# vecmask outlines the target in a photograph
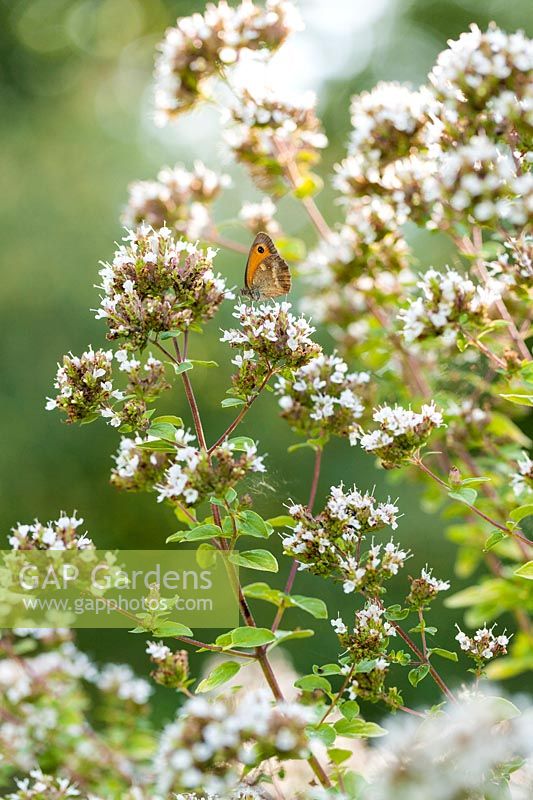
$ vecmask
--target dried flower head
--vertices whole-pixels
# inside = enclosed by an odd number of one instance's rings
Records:
[[[156,229],[168,226],[192,241],[205,237],[212,224],[207,206],[216,199],[223,189],[231,185],[231,178],[225,174],[220,175],[209,169],[200,161],[195,161],[193,170],[189,171],[181,164],[177,164],[173,167],[165,167],[160,170],[155,181],[137,181],[130,184],[128,202],[122,216],[122,222],[128,228],[134,228],[144,222]]]
[[[373,601],[368,601],[363,608],[355,613],[354,625],[351,629],[339,618],[330,622],[339,638],[341,646],[350,652],[350,656],[357,661],[362,659],[369,660],[383,657],[386,653],[389,637],[397,635],[393,625],[384,618],[385,610],[382,606]]]
[[[360,440],[361,447],[368,452],[373,453],[380,459],[383,467],[387,469],[395,468],[407,462],[427,441],[434,429],[443,426],[443,415],[432,403],[423,405],[420,412],[415,412],[410,409],[405,409],[397,405],[393,408],[388,406],[382,406],[374,411],[373,420],[379,424],[378,428],[371,432],[362,433]]]
[[[288,377],[280,377],[274,389],[279,396],[279,405],[282,410],[281,414],[290,424],[292,428],[308,438],[318,438],[328,434],[344,437],[349,437],[358,430],[357,421],[363,415],[370,391],[370,376],[367,372],[353,373],[348,372],[348,365],[335,354],[329,356],[322,354],[295,371]]]
[[[160,46],[155,68],[155,81],[156,123],[163,125],[204,98],[208,90],[208,79],[220,74],[221,70],[236,63],[244,51],[271,51],[277,49],[292,31],[300,29],[301,20],[294,6],[287,0],[267,0],[265,9],[255,5],[249,0],[244,0],[235,8],[228,5],[225,0],[221,0],[218,4],[208,4],[203,15],[199,13],[178,19],[176,26],[168,29]]]
[[[106,318],[109,326],[108,339],[124,339],[127,349],[143,349],[151,335],[166,331],[187,330],[192,324],[204,322],[213,316],[225,297],[232,297],[223,280],[213,272],[213,260],[217,252],[209,247],[206,252],[185,241],[176,241],[168,228],[155,229],[144,225],[134,231],[130,231],[117,251],[111,264],[105,264],[101,271],[103,296],[97,318]]]
[[[186,650],[179,650],[172,652],[169,647],[158,642],[148,641],[146,651],[150,656],[151,661],[156,665],[155,669],[151,672],[151,677],[159,684],[179,690],[184,690],[190,682],[189,679],[189,671],[188,654]]]

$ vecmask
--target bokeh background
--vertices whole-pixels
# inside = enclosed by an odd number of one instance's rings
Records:
[[[149,496],[119,494],[108,485],[110,457],[117,444],[117,432],[102,424],[72,429],[44,409],[44,398],[50,391],[56,361],[66,352],[104,345],[105,330],[89,310],[97,305],[96,279],[99,259],[108,259],[121,232],[119,218],[129,180],[153,177],[162,164],[191,163],[195,157],[233,174],[235,185],[216,206],[216,219],[235,220],[241,202],[258,196],[244,173],[227,162],[213,116],[195,113],[172,129],[158,130],[152,125],[151,86],[154,47],[176,16],[202,10],[204,3],[187,0],[0,0],[0,201],[2,276],[0,291],[2,334],[0,341],[0,527],[5,534],[15,522],[55,518],[60,510],[78,509],[98,547],[160,548],[176,526],[172,514]],[[448,37],[456,38],[473,21],[485,27],[492,18],[503,28],[533,30],[530,0],[308,0],[301,0],[300,7],[307,26],[276,58],[277,70],[295,90],[314,89],[320,94],[320,110],[331,145],[322,165],[325,177],[342,154],[349,127],[348,105],[351,94],[372,87],[379,79],[422,83]],[[372,459],[342,443],[327,448],[317,504],[332,484],[356,482],[361,489],[376,487],[377,496],[399,494],[404,515],[398,534],[403,544],[416,550],[409,573],[430,561],[440,578],[452,575],[454,548],[444,539],[438,518],[425,512],[416,486],[384,483],[390,478],[374,468]],[[281,504],[289,498],[306,501],[313,461],[309,450],[287,455],[287,446],[295,440],[277,414],[273,396],[261,397],[242,428],[242,434],[260,430],[261,449],[269,452],[268,486],[257,484],[257,510],[268,516],[282,513]],[[194,381],[208,432],[217,437],[234,413],[220,408],[230,358],[218,342],[216,323],[192,343],[192,357],[219,360],[223,370],[195,370]],[[141,640],[121,631],[81,631],[78,642],[98,660],[129,661],[141,675],[149,671]],[[335,659],[337,642],[328,622],[321,622],[314,639],[295,642],[289,652],[298,669],[309,671],[311,664]],[[445,240],[411,231],[410,236],[422,266],[444,264],[449,253]],[[323,582],[308,576],[298,578],[297,592],[313,592],[327,600],[331,616],[350,610],[350,600]],[[313,243],[313,231],[289,198],[279,205],[286,232]],[[216,262],[231,284],[240,284],[244,260],[230,253],[221,253]],[[432,622],[441,628],[444,646],[453,644],[452,613],[436,608]],[[407,704],[438,698],[429,679],[419,689],[418,701],[405,686]],[[165,691],[156,697],[156,714],[170,717],[175,700]],[[328,187],[318,201],[330,223],[338,214]],[[178,387],[167,403],[169,411],[187,416],[187,409]],[[444,662],[451,683],[460,679],[462,668]],[[291,622],[306,626],[311,619],[292,611]],[[271,606],[259,609],[259,621],[269,623]],[[249,237],[236,225],[230,233],[245,243]],[[247,573],[247,582],[262,578],[256,573]],[[230,308],[219,323],[230,321]]]

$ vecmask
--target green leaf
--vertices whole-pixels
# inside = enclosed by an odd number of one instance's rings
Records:
[[[234,661],[227,661],[217,665],[204,680],[202,680],[196,689],[197,694],[210,691],[225,683],[233,677],[239,672],[241,665]]]
[[[308,638],[314,636],[315,631],[312,629],[297,629],[290,631],[278,630],[276,632],[276,642],[268,649],[271,649],[276,646],[290,640]]]
[[[321,675],[336,675],[341,674],[342,671],[339,665],[335,663],[331,663],[320,666],[316,665],[313,666],[313,673]]]
[[[189,361],[183,361],[178,365],[174,365],[175,374],[178,375],[190,370],[193,369],[193,364]]]
[[[254,599],[262,600],[270,603],[278,607],[284,604],[286,596],[282,591],[271,587],[267,584],[263,582],[258,582],[256,583],[250,584],[243,588],[243,594],[247,597]]]
[[[409,609],[402,609],[399,604],[394,604],[387,608],[384,615],[387,620],[396,621],[405,619],[409,614]]]
[[[514,574],[520,577],[524,578],[528,580],[533,580],[533,561],[529,561],[521,566],[516,570],[515,570]]]
[[[163,415],[157,417],[152,420],[153,425],[161,423],[166,423],[174,426],[178,428],[183,428],[183,422],[182,418],[174,415]]]
[[[338,735],[354,738],[370,738],[379,737],[387,734],[386,730],[377,724],[359,719],[349,720],[343,719],[334,723],[334,727]]]
[[[327,747],[333,744],[336,738],[336,733],[333,727],[326,723],[315,726],[309,726],[306,731],[311,738],[317,738]]]
[[[291,604],[307,612],[317,619],[328,619],[328,610],[324,601],[318,598],[301,596],[302,595],[292,595],[290,598],[292,602]]]
[[[251,569],[272,572],[277,572],[279,568],[277,560],[270,551],[259,549],[254,550],[230,553],[229,557],[229,561],[239,566]]]
[[[275,641],[276,638],[270,629],[264,628],[246,626],[235,629],[229,633],[230,641],[230,646],[248,648],[253,648],[265,645]]]
[[[446,659],[456,662],[458,661],[458,657],[456,652],[451,651],[441,648],[431,648],[429,651],[430,654],[434,654]]]
[[[238,436],[228,440],[228,443],[232,445],[234,450],[239,451],[245,451],[247,448],[255,446],[255,442],[252,438],[244,436]]]
[[[183,541],[188,531],[184,530],[180,530],[171,535],[166,538],[165,542],[168,543],[178,541]]]
[[[317,689],[323,690],[327,692],[331,692],[331,684],[326,678],[312,674],[301,677],[293,685],[303,691],[313,691]]]
[[[245,404],[244,400],[238,398],[234,398],[230,397],[225,399],[221,401],[221,407],[226,408],[244,405]]]
[[[327,752],[329,757],[330,761],[337,765],[340,764],[353,755],[352,751],[348,749],[336,748],[329,748]]]
[[[179,337],[181,335],[181,331],[165,331],[167,332],[162,332],[159,336],[160,341],[164,341],[170,339]]]
[[[237,496],[237,492],[233,488],[229,488],[226,492],[225,496],[224,497],[225,501],[230,505],[236,500]]]
[[[340,706],[340,711],[344,718],[350,721],[354,719],[358,716],[360,712],[360,708],[358,702],[351,700],[343,702]]]
[[[464,488],[460,488],[453,491],[448,491],[448,496],[453,499],[457,500],[468,505],[473,505],[477,498],[477,493],[474,489]]]
[[[154,422],[149,428],[147,432],[148,435],[156,437],[160,439],[167,439],[173,441],[175,440],[176,429],[174,425],[166,422],[160,422],[158,423]]]
[[[309,448],[316,451],[316,446],[312,445],[310,442],[306,441],[307,442],[293,444],[287,448],[287,453],[292,453],[305,448]]]
[[[266,520],[266,522],[275,528],[293,526],[295,523],[291,516],[285,515],[281,515],[279,516],[273,517]]]
[[[216,563],[217,553],[217,549],[212,545],[206,542],[202,542],[198,547],[196,551],[196,558],[197,562],[202,569],[206,569],[214,567]]]
[[[506,534],[501,531],[496,529],[491,534],[487,539],[483,549],[485,553],[490,550],[502,540],[507,538],[507,534]]]
[[[213,367],[218,367],[219,365],[216,361],[210,360],[201,360],[191,359],[187,362],[194,366]]]
[[[511,394],[500,394],[501,397],[505,399],[514,404],[526,406],[530,407],[533,406],[533,395],[529,394],[517,393]]]
[[[192,636],[193,634],[192,630],[186,626],[176,622],[170,621],[161,622],[156,628],[153,629],[153,635],[157,637],[169,637]]]
[[[462,486],[473,486],[482,484],[493,480],[489,477],[476,477],[474,478],[467,478],[462,480],[461,483]]]
[[[512,510],[509,515],[510,519],[515,522],[519,522],[523,519],[533,514],[533,504],[526,504]]]
[[[221,536],[222,532],[219,526],[212,524],[204,524],[196,527],[186,533],[185,539],[188,541],[195,541],[209,539]]]
[[[239,512],[238,518],[240,535],[248,535],[257,538],[267,538],[272,534],[273,530],[272,526],[264,520],[260,515],[255,512],[250,510]]]
[[[408,675],[408,679],[412,686],[415,687],[426,677],[429,672],[429,665],[423,664],[409,671]]]
[[[135,446],[139,448],[139,449],[157,452],[175,453],[177,448],[168,442],[159,439],[148,442],[141,443]]]

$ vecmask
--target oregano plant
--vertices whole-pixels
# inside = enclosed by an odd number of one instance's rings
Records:
[[[290,266],[302,300],[242,298],[218,271],[218,251],[232,251],[244,266],[248,247],[227,237],[212,205],[230,183],[201,162],[162,168],[155,178],[131,183],[123,218],[126,234],[99,270],[97,319],[105,328],[109,346],[62,357],[46,407],[71,424],[106,423],[118,431],[111,482],[120,491],[146,492],[170,509],[177,520],[168,532],[168,548],[195,549],[203,562],[216,552],[225,557],[241,621],[211,641],[181,623],[172,602],[166,612],[136,615],[132,628],[145,636],[153,681],[184,698],[174,721],[158,732],[148,714],[151,686],[124,665],[93,666],[64,628],[3,630],[1,644],[0,771],[10,798],[197,798],[410,798],[525,798],[533,730],[531,711],[501,696],[486,681],[524,674],[533,664],[531,619],[533,564],[528,518],[533,514],[533,467],[522,422],[533,401],[533,363],[530,347],[533,277],[533,173],[533,43],[522,33],[472,27],[443,50],[423,87],[381,83],[350,100],[351,131],[346,156],[328,177],[319,164],[327,143],[312,94],[294,98],[268,82],[268,60],[303,23],[289,0],[229,6],[222,0],[168,28],[156,51],[155,122],[179,127],[182,118],[206,102],[220,109],[220,140],[262,193],[261,201],[243,204],[239,220],[250,237],[266,231]],[[428,562],[420,572],[409,574],[410,552],[397,531],[399,516],[410,517],[409,503],[359,487],[355,469],[316,498],[333,439],[387,471],[415,482],[457,548],[456,572],[471,585],[454,593],[452,576],[441,574],[428,543],[419,543]],[[310,448],[314,458],[307,496],[293,499],[276,490],[277,515],[266,520],[257,512],[252,476],[268,472],[265,430],[240,429],[256,399],[271,390],[264,412],[286,420],[287,449]],[[220,329],[219,310],[231,302],[234,322],[218,334],[233,368],[229,386],[219,385],[220,427],[206,426],[195,379],[216,362],[197,359],[204,329]],[[77,516],[63,513],[52,523],[17,524],[8,539],[12,550],[94,549]],[[338,637],[338,658],[332,663],[310,662],[305,675],[287,674],[276,653],[322,631],[327,624]],[[452,264],[441,270],[415,256],[405,237],[409,224],[448,237],[455,248]],[[309,250],[277,212],[277,202],[287,195],[302,207],[317,238]],[[440,602],[457,611],[456,649],[443,647],[451,634],[432,625],[432,607]],[[407,704],[402,694],[403,674],[412,687],[432,680],[439,698],[435,705]],[[325,181],[333,182],[344,219],[338,225],[319,195]],[[320,581],[331,583],[350,613],[338,616],[320,597]],[[190,674],[189,651],[210,651],[215,659],[203,675]],[[159,402],[184,396],[188,415],[161,413]],[[316,575],[317,596],[302,595],[298,585],[301,570]],[[292,629],[286,610],[303,610],[309,624]],[[263,80],[247,80],[247,65],[258,60],[264,65]],[[464,681],[450,680],[450,661],[464,666]],[[257,609],[271,608],[270,625],[257,625]],[[279,534],[284,564],[274,555]],[[404,599],[389,600],[389,586]]]

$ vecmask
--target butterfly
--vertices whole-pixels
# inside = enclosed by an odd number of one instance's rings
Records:
[[[242,290],[241,294],[252,299],[271,298],[287,294],[291,288],[291,278],[289,266],[279,254],[271,238],[265,232],[258,232],[251,246],[247,261],[244,278],[245,286]]]

